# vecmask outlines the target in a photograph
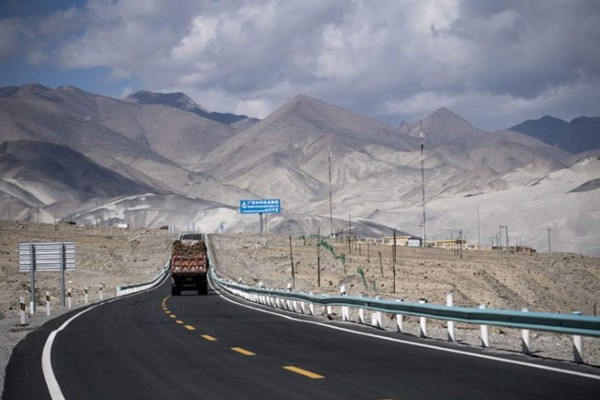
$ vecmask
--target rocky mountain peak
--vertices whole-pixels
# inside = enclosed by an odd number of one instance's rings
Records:
[[[404,123],[397,129],[402,133],[414,137],[419,137],[421,131],[425,134],[426,140],[429,144],[435,146],[450,142],[472,133],[481,132],[457,114],[445,107],[440,107],[424,119],[411,124]]]

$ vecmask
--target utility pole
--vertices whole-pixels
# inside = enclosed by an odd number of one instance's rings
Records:
[[[320,233],[320,226],[318,229],[317,254],[317,279],[318,287],[322,286],[321,285],[321,276],[320,257],[321,238]]]
[[[350,256],[351,254],[351,239],[352,241],[351,232],[351,214],[349,214],[348,239],[348,250]]]
[[[295,273],[293,257],[292,242],[292,238],[290,234],[289,236],[290,252],[291,266],[292,284],[292,288],[295,289]]]
[[[508,226],[500,225],[499,228],[499,236],[501,239],[502,233],[502,229],[505,229],[506,237],[506,248],[508,252],[510,250],[509,246],[508,231]]]
[[[330,148],[328,153],[329,177],[329,192],[330,224],[330,237],[334,237],[333,227],[332,208],[332,175],[331,156],[331,152]]]
[[[393,241],[394,239],[393,248],[393,293],[396,293],[396,260],[397,256],[396,239],[396,228],[394,228],[393,235]]]
[[[478,249],[480,246],[480,213],[479,204],[477,207],[477,217],[478,235]]]
[[[552,229],[551,228],[547,228],[548,236],[548,254],[551,254],[551,233]]]
[[[423,239],[422,246],[425,247],[426,239],[426,220],[425,197],[425,186],[424,163],[424,142],[425,136],[422,130],[422,120],[420,126],[420,134],[419,132],[420,140],[420,146],[421,154],[420,161],[421,165],[422,185],[422,203],[423,213],[422,217],[423,231]]]

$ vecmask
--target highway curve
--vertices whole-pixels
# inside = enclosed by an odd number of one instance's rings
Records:
[[[363,327],[359,331],[409,341],[401,343],[333,329],[313,323],[285,318],[234,303],[213,290],[206,296],[187,295],[170,297],[170,287],[166,284],[152,291],[99,305],[73,320],[57,334],[52,347],[52,369],[65,399],[425,399],[600,399],[600,380],[585,375],[600,375],[597,369],[528,358],[519,355],[503,356],[508,359],[556,368],[568,368],[581,376],[546,369],[541,369],[475,356],[411,345],[417,343],[497,357],[497,353],[431,341],[425,341]],[[41,367],[42,350],[49,335],[77,311],[51,321],[30,335],[16,347],[8,365],[3,400],[51,399]],[[349,329],[348,323],[324,323]]]

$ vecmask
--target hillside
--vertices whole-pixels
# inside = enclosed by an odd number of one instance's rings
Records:
[[[553,232],[553,248],[598,256],[599,231],[598,168],[594,151],[576,156],[523,133],[509,131],[483,132],[444,106],[423,119],[395,129],[367,117],[301,94],[291,99],[261,121],[243,130],[199,116],[203,108],[182,93],[140,93],[127,101],[101,96],[71,87],[53,89],[33,84],[0,89],[0,132],[3,142],[31,141],[67,147],[80,154],[80,158],[66,157],[69,165],[83,157],[104,170],[84,178],[79,167],[63,173],[48,177],[44,168],[24,167],[23,162],[6,156],[0,183],[0,217],[30,219],[33,214],[50,223],[64,218],[86,224],[112,224],[123,221],[133,226],[153,226],[172,225],[182,229],[192,224],[205,231],[258,232],[259,217],[238,214],[237,208],[241,199],[262,198],[281,198],[282,214],[268,216],[268,231],[284,233],[315,233],[318,229],[338,231],[347,229],[350,219],[356,234],[376,237],[389,234],[394,228],[433,240],[448,239],[462,231],[471,244],[493,245],[499,226],[510,226],[511,241],[546,250],[548,228]],[[424,168],[421,172],[420,131],[424,133]],[[423,175],[425,190],[426,232],[423,228]],[[40,144],[37,159],[43,160],[44,147]]]

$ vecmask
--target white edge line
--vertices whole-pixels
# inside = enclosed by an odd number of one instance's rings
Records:
[[[144,290],[119,297],[115,297],[92,306],[78,313],[66,321],[57,329],[51,332],[45,343],[42,354],[42,369],[45,381],[52,400],[65,400],[65,399],[54,373],[52,366],[51,358],[52,346],[57,334],[64,329],[74,320],[85,313],[99,306],[111,303],[118,300],[130,297],[153,290],[162,285],[167,279],[163,279],[154,287]]]
[[[582,372],[574,371],[520,361],[496,357],[488,355],[441,347],[429,344],[415,342],[357,331],[316,321],[302,319],[272,311],[256,307],[233,300],[222,295],[213,285],[209,278],[210,285],[217,293],[223,299],[237,305],[258,311],[278,316],[286,319],[309,324],[317,325],[336,330],[363,336],[400,343],[408,345],[457,354],[511,364],[522,366],[582,377],[591,379],[600,380],[600,376]]]
[[[50,395],[53,400],[63,400],[65,399],[61,391],[53,371],[51,361],[51,351],[54,340],[57,334],[65,328],[75,319],[85,313],[97,307],[102,304],[97,304],[80,312],[66,321],[57,329],[51,332],[45,343],[42,355],[42,367],[44,376]]]

